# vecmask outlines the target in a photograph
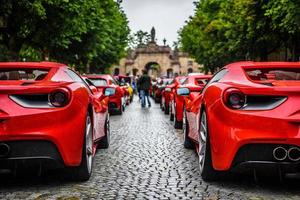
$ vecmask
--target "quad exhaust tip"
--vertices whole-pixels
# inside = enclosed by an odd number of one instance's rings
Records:
[[[288,158],[288,160],[293,161],[295,162],[300,160],[300,148],[296,147],[286,148],[282,147],[278,147],[273,150],[273,157],[278,161],[282,161]]]
[[[10,148],[9,145],[8,145],[4,143],[0,143],[0,157],[4,157],[8,156],[10,152]]]
[[[288,152],[285,148],[281,147],[278,147],[274,149],[273,152],[273,156],[277,161],[281,161],[285,160],[288,156]]]
[[[289,149],[288,152],[288,158],[292,161],[299,161],[300,159],[300,149],[297,147],[293,147]]]

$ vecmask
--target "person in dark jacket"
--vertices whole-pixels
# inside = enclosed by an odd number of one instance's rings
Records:
[[[139,89],[140,89],[141,101],[141,106],[144,107],[146,106],[146,100],[147,98],[148,106],[151,107],[151,103],[149,97],[149,92],[151,85],[151,79],[149,75],[148,75],[146,70],[143,70],[143,74],[138,81]]]

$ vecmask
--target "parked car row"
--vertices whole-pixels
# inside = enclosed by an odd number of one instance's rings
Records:
[[[299,133],[300,117],[300,62],[240,62],[227,65],[212,77],[206,76],[196,78],[196,74],[185,77],[178,77],[163,90],[162,108],[174,123],[175,128],[182,128],[184,137],[184,147],[196,150],[199,157],[200,174],[204,180],[213,180],[233,171],[250,171],[257,177],[257,173],[271,173],[276,172],[281,178],[288,173],[300,173],[300,137]]]
[[[1,169],[29,168],[36,167],[38,172],[42,169],[51,169],[64,168],[69,176],[75,180],[88,180],[91,176],[93,164],[93,159],[98,148],[108,148],[110,141],[110,122],[109,111],[116,111],[121,115],[130,96],[126,96],[126,87],[120,86],[110,75],[87,75],[82,77],[64,64],[48,62],[5,62],[0,64],[0,99],[1,103],[0,116],[0,155]]]
[[[125,110],[126,106],[130,104],[132,102],[133,98],[133,91],[129,83],[125,82],[119,82],[115,79],[119,77],[120,76],[113,77],[110,75],[97,75],[91,74],[93,75],[85,75],[83,76],[90,85],[93,86],[93,85],[101,92],[106,91],[109,96],[109,103],[108,105],[110,114],[117,114],[122,115],[122,114]]]

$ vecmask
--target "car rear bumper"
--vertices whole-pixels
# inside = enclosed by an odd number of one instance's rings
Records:
[[[213,167],[217,170],[228,170],[238,165],[260,165],[276,163],[276,164],[285,166],[290,165],[294,165],[294,163],[287,160],[280,162],[273,159],[272,154],[275,147],[279,146],[300,147],[300,123],[292,123],[282,118],[282,115],[273,114],[273,111],[264,111],[260,112],[250,111],[235,111],[227,109],[221,103],[217,103],[207,111],[208,114],[209,130],[211,146]],[[239,153],[245,151],[244,148],[249,148],[244,154],[243,159],[239,159]]]
[[[60,168],[64,167],[64,163],[58,150],[56,146],[52,142],[40,140],[30,140],[26,141],[14,141],[0,142],[0,145],[4,145],[8,147],[8,151],[4,153],[4,149],[0,150],[0,169],[12,169],[19,165],[23,165],[27,167],[34,166],[38,166],[42,165],[43,168],[52,169]]]
[[[231,168],[232,170],[243,171],[241,170],[264,169],[262,170],[271,169],[269,170],[275,169],[279,169],[283,172],[290,173],[300,173],[300,161],[291,161],[288,157],[281,161],[276,160],[273,155],[273,150],[278,147],[282,147],[286,149],[290,148],[295,147],[294,145],[274,144],[247,144],[240,148],[236,154],[232,163]]]

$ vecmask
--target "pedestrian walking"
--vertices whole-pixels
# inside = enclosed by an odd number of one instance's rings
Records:
[[[149,75],[148,75],[146,70],[142,70],[143,74],[138,81],[138,86],[140,91],[141,101],[141,105],[143,109],[146,105],[146,100],[147,98],[148,106],[151,107],[151,103],[149,97],[149,92],[151,85],[151,79]]]

